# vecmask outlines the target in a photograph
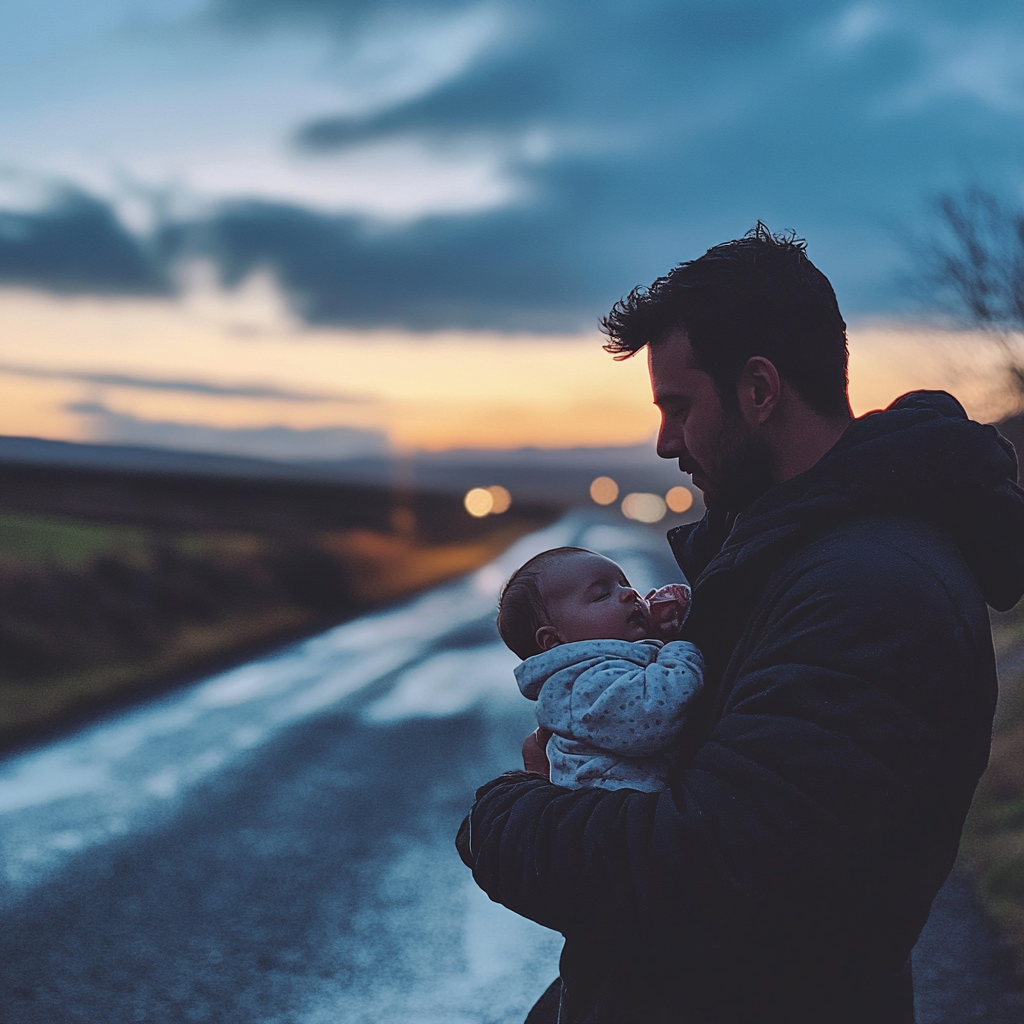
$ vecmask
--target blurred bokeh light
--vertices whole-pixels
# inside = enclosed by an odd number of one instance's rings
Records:
[[[607,476],[601,476],[594,479],[590,486],[590,496],[596,504],[604,506],[612,504],[618,499],[619,487],[615,480]]]
[[[494,497],[488,488],[477,487],[469,490],[465,495],[464,504],[467,512],[474,517],[481,518],[491,513],[494,508]]]
[[[687,512],[693,505],[693,493],[686,487],[681,485],[670,488],[665,496],[665,501],[668,509],[675,513],[679,514]]]
[[[664,518],[667,509],[665,500],[659,495],[651,493],[639,492],[633,492],[626,495],[621,506],[622,513],[626,518],[649,524],[657,522]]]
[[[507,511],[511,507],[512,501],[511,494],[508,489],[500,485],[492,485],[486,488],[492,499],[492,506],[490,510],[491,514],[501,514]]]

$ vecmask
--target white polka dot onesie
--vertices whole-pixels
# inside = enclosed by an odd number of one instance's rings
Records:
[[[685,724],[688,705],[702,688],[704,667],[701,652],[689,642],[589,640],[561,645],[525,660],[514,672],[521,691],[527,698],[537,701],[537,722],[554,733],[547,747],[552,783],[571,788],[594,786],[609,789],[627,788],[651,792],[664,789],[670,750]]]

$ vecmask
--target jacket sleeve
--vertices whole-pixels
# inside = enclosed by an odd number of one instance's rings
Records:
[[[497,780],[482,790],[471,813],[474,879],[493,900],[556,931],[623,938],[662,929],[688,932],[696,943],[723,918],[760,914],[785,915],[845,889],[861,861],[919,823],[935,778],[958,771],[976,779],[985,764],[952,764],[944,738],[956,733],[956,723],[979,719],[971,676],[986,651],[976,611],[965,615],[956,597],[932,569],[881,539],[858,545],[821,543],[772,583],[751,630],[758,641],[747,651],[723,713],[689,766],[665,792],[566,790],[532,777]]]
[[[537,711],[539,724],[559,734],[609,753],[629,757],[644,757],[668,749],[685,724],[687,708],[703,685],[703,657],[692,643],[676,641],[662,647],[653,659],[632,661],[611,655],[590,659],[578,673],[567,671],[554,674],[540,692]]]

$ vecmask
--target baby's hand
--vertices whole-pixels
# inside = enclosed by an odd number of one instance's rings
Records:
[[[681,583],[673,583],[651,591],[646,598],[650,606],[651,618],[651,629],[653,638],[668,641],[676,640],[689,612],[692,591],[688,585]]]

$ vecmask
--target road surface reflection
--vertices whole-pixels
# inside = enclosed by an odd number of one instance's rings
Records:
[[[388,610],[355,620],[269,658],[250,663],[0,764],[0,879],[6,924],[1,942],[5,971],[4,1021],[175,1022],[416,1022],[422,1024],[517,1022],[556,973],[561,938],[491,903],[476,889],[451,842],[475,786],[517,763],[519,743],[532,724],[532,708],[519,694],[511,674],[516,658],[499,642],[493,623],[498,587],[531,554],[559,544],[581,544],[616,558],[639,590],[679,577],[658,532],[616,524],[596,512],[575,514],[522,541],[478,573]]]

